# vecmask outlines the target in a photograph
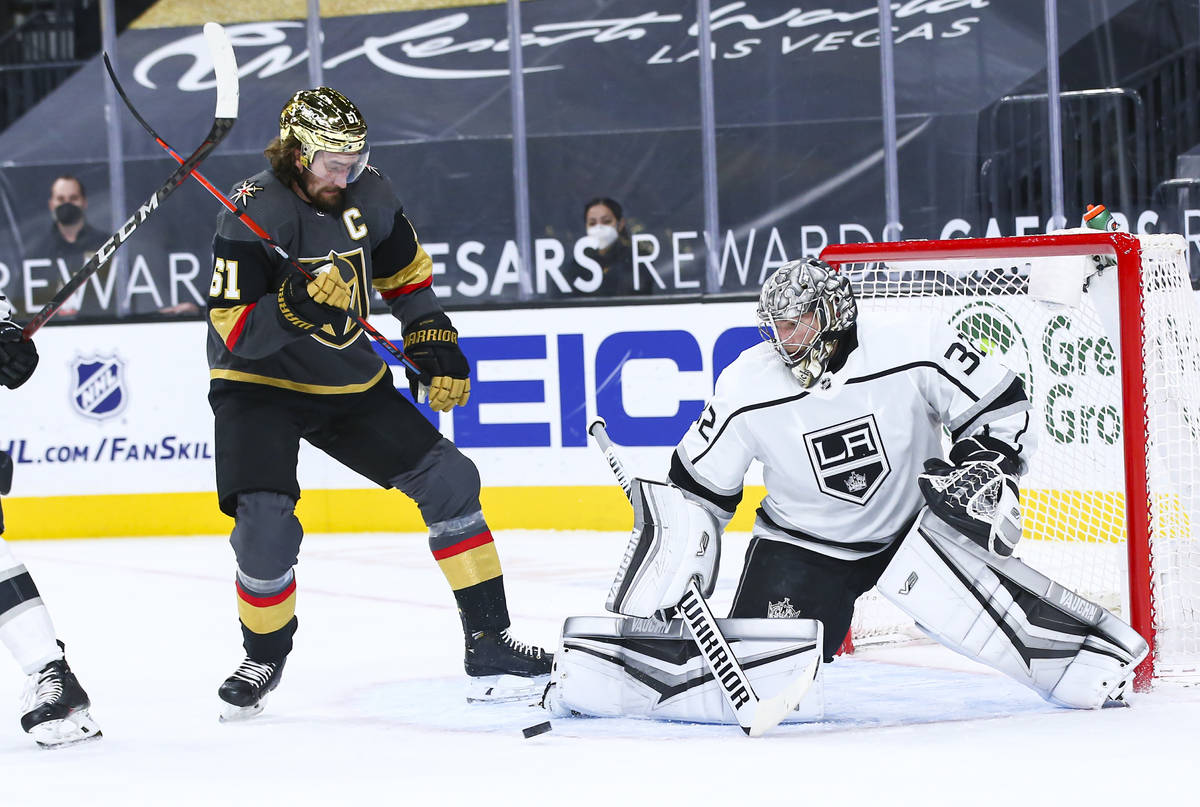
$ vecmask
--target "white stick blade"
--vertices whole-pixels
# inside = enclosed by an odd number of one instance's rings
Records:
[[[229,37],[223,26],[213,21],[204,25],[204,32],[212,58],[217,90],[217,97],[215,117],[219,119],[236,119],[238,114],[239,96],[239,87],[237,65]]]
[[[782,692],[771,698],[760,701],[752,719],[748,735],[752,737],[759,737],[774,728],[793,711],[797,708],[813,684],[821,658],[817,656],[806,668],[801,675]]]

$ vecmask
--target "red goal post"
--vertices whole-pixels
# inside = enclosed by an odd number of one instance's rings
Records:
[[[1033,461],[1041,464],[1023,480],[1022,500],[1027,530],[1017,554],[1067,586],[1123,615],[1148,641],[1152,650],[1135,679],[1139,690],[1167,671],[1189,674],[1200,668],[1200,353],[1200,308],[1192,291],[1186,263],[1187,243],[1180,237],[1080,230],[1054,235],[831,245],[819,257],[851,275],[862,311],[904,309],[945,316],[983,351],[998,355],[1031,386],[1040,447]],[[878,627],[856,621],[851,633],[856,642]],[[1110,551],[1118,543],[1126,545],[1123,560]],[[1115,268],[1096,273],[1098,266],[1115,262]],[[1051,568],[1043,568],[1036,556],[1044,555]]]

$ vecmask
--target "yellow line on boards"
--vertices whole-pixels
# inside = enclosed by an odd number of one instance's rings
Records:
[[[234,522],[219,511],[215,492],[194,493],[130,494],[46,497],[6,497],[3,502],[6,530],[4,539],[23,540],[71,538],[228,534]],[[621,490],[616,485],[565,487],[488,487],[481,492],[482,509],[492,530],[519,529],[546,529],[624,531],[632,528],[632,512]],[[399,491],[378,489],[310,490],[304,492],[296,510],[306,532],[319,533],[354,532],[423,532],[425,528],[416,505]],[[766,491],[749,487],[730,529],[749,532],[753,524],[754,510]]]
[[[3,498],[5,539],[22,540],[73,538],[228,534],[234,522],[218,510],[215,491],[195,493],[123,494],[76,496]],[[487,487],[481,493],[482,508],[491,530],[517,529],[630,531],[633,521],[629,504],[617,485],[559,487]],[[1026,540],[1115,543],[1124,541],[1124,503],[1122,495],[1110,492],[1022,490]],[[307,533],[394,532],[425,532],[425,526],[414,503],[398,491],[377,489],[305,490],[296,511]],[[1190,522],[1179,503],[1160,496],[1156,501],[1158,512],[1176,516],[1160,518],[1159,535],[1190,534]],[[753,527],[755,510],[766,492],[762,487],[748,486],[729,530],[748,533]]]

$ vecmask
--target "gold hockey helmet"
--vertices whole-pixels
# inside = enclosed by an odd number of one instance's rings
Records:
[[[301,165],[310,169],[314,158],[320,150],[335,153],[363,153],[365,166],[367,124],[356,105],[338,91],[328,87],[320,87],[296,92],[282,110],[280,117],[280,138],[285,141],[289,135],[295,135],[301,146]]]

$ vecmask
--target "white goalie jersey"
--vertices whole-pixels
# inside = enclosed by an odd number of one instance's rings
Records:
[[[749,348],[722,372],[710,401],[674,451],[670,481],[730,516],[741,498],[744,477],[753,459],[761,462],[767,494],[758,510],[754,534],[781,539],[836,558],[855,559],[877,554],[903,535],[924,502],[916,480],[926,459],[945,456],[943,434],[952,442],[981,433],[1011,445],[1024,473],[1034,442],[1029,402],[1019,377],[998,362],[984,355],[947,325],[893,314],[871,313],[858,321],[857,341],[840,369],[825,374],[810,390],[802,387],[767,342]]]

